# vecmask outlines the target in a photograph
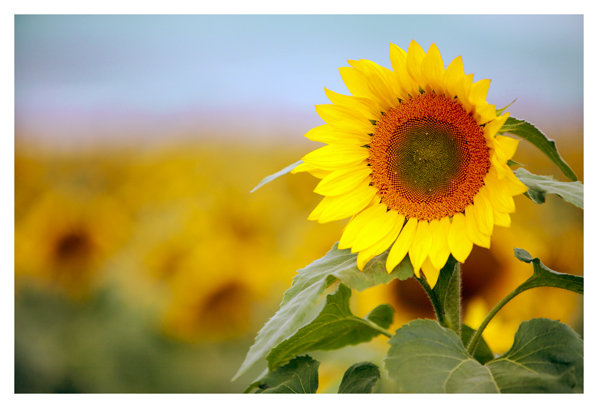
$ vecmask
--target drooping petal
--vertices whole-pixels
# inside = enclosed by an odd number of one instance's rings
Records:
[[[445,217],[440,220],[434,220],[430,222],[430,233],[432,236],[432,243],[429,257],[432,264],[436,269],[441,269],[446,263],[450,254],[450,250],[448,244],[448,236],[450,228],[450,221],[448,217]]]
[[[362,185],[347,194],[336,196],[332,196],[324,197],[312,212],[308,218],[310,220],[316,220],[322,223],[348,218],[365,208],[371,201],[377,191],[374,187],[370,186],[367,179]]]
[[[482,233],[479,228],[474,209],[474,205],[469,205],[465,210],[465,220],[467,235],[470,240],[475,244],[482,247],[489,248],[490,246],[490,239],[489,235]]]
[[[380,254],[390,247],[397,237],[402,227],[403,223],[404,217],[399,215],[393,219],[389,219],[387,222],[391,223],[392,227],[389,232],[374,244],[367,248],[360,251],[357,258],[357,265],[360,270],[375,256]],[[393,213],[390,210],[388,214]]]
[[[464,263],[472,249],[473,245],[472,241],[468,238],[466,229],[465,218],[462,213],[456,213],[453,217],[449,231],[448,240],[449,248],[454,258],[461,263]]]
[[[362,229],[378,211],[382,211],[377,207],[381,206],[385,207],[387,206],[375,204],[368,207],[358,214],[352,218],[346,226],[342,234],[338,247],[341,249],[350,248],[353,244],[354,241]]]
[[[430,258],[426,258],[421,268],[423,272],[430,287],[434,288],[437,282],[441,268],[438,268],[433,265]]]
[[[399,214],[395,211],[388,211],[384,210],[384,212],[375,217],[374,216],[366,226],[361,230],[360,235],[356,238],[352,247],[352,252],[358,252],[370,247],[380,240],[380,237],[386,236],[397,224],[403,226],[404,216]]]
[[[386,268],[389,273],[401,262],[407,253],[413,241],[418,223],[415,218],[410,218],[401,231],[389,252],[386,263]]]
[[[428,256],[432,242],[432,235],[430,234],[428,221],[424,220],[420,220],[418,223],[414,238],[409,250],[409,255],[415,274],[419,277],[419,272],[423,263]]]

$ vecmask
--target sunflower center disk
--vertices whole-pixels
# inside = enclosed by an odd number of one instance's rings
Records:
[[[376,126],[370,147],[369,161],[372,168],[372,181],[386,205],[409,217],[425,220],[439,219],[461,212],[470,204],[481,187],[490,166],[489,151],[483,134],[483,130],[463,108],[458,101],[433,94],[423,94],[402,103],[386,112]]]

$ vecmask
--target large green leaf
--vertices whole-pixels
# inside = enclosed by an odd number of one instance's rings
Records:
[[[558,153],[554,140],[548,138],[538,129],[532,124],[526,121],[517,119],[510,116],[500,130],[500,133],[510,133],[518,136],[526,140],[535,146],[547,156],[550,160],[554,162],[565,175],[571,180],[576,181],[577,177],[571,168]]]
[[[391,345],[385,360],[385,367],[400,392],[431,393],[488,393],[501,392],[505,393],[520,392],[580,392],[583,388],[583,344],[579,336],[565,324],[547,319],[535,319],[521,324],[516,334],[513,346],[506,354],[483,365],[467,353],[461,341],[453,331],[439,325],[435,320],[415,320],[397,330],[396,334],[388,341]]]
[[[304,162],[301,160],[298,161],[288,166],[273,174],[267,176],[262,179],[249,193],[253,193],[264,185],[290,172],[295,168]]]
[[[539,204],[544,203],[546,194],[555,194],[571,204],[583,209],[583,185],[580,181],[570,182],[563,182],[556,180],[551,175],[536,175],[522,168],[518,168],[514,173],[522,183],[526,185],[529,189],[525,194],[533,201]]]
[[[265,358],[275,346],[292,335],[300,328],[304,326],[315,318],[323,308],[323,300],[320,296],[332,282],[339,280],[349,287],[360,291],[375,285],[387,283],[394,279],[406,279],[413,276],[412,266],[407,257],[389,274],[385,269],[385,263],[388,251],[374,258],[365,266],[363,271],[359,271],[356,265],[356,254],[352,254],[348,249],[339,250],[336,243],[327,254],[299,271],[293,280],[291,287],[285,293],[279,309],[259,332],[244,361],[232,380],[260,366],[265,368],[266,362]]]
[[[295,356],[316,350],[332,350],[369,341],[376,336],[384,332],[391,324],[394,311],[390,305],[381,305],[374,309],[366,319],[362,319],[352,314],[349,304],[351,289],[341,283],[336,292],[327,296],[327,303],[317,318],[307,325],[298,330],[295,334],[281,343],[272,350],[267,357],[269,369],[272,370],[281,365]]]
[[[498,388],[494,382],[488,369],[482,365],[467,353],[460,339],[454,331],[443,327],[436,321],[419,319],[399,328],[394,336],[389,340],[390,346],[385,362],[385,366],[391,379],[395,381],[399,392],[426,393],[459,392],[465,393],[486,392],[498,392]]]
[[[253,388],[257,387],[256,393],[316,393],[318,386],[318,372],[319,362],[308,356],[301,356],[292,360],[287,364],[267,374],[260,380],[251,386]]]
[[[371,393],[373,388],[376,384],[380,377],[380,372],[377,366],[370,362],[361,362],[353,365],[345,372],[339,387],[338,393]]]
[[[497,359],[487,363],[500,390],[505,393],[528,392],[555,392],[559,393],[570,392],[583,392],[583,343],[578,334],[573,331],[570,327],[560,322],[547,319],[532,319],[521,324],[515,335],[513,346],[507,353]]]

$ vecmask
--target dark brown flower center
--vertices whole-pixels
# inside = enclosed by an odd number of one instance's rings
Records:
[[[482,186],[490,165],[489,150],[482,129],[457,100],[433,94],[423,94],[403,102],[386,112],[376,126],[370,146],[369,162],[372,167],[372,180],[385,204],[406,216],[424,220],[438,219],[464,211]]]

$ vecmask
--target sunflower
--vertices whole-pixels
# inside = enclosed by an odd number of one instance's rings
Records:
[[[488,249],[494,225],[510,227],[510,215],[515,209],[513,196],[524,193],[527,189],[515,176],[506,163],[517,149],[517,140],[498,134],[509,114],[497,114],[496,108],[485,100],[491,80],[473,81],[473,74],[465,74],[461,57],[457,57],[445,68],[438,48],[432,43],[427,53],[413,40],[406,52],[392,43],[389,50],[393,71],[366,60],[349,60],[350,67],[342,67],[339,71],[351,95],[343,95],[324,89],[332,104],[316,105],[316,111],[326,123],[309,131],[305,136],[312,141],[322,142],[326,145],[305,155],[294,173],[306,171],[321,179],[314,191],[324,197],[307,218],[323,223],[351,217],[342,234],[338,247],[357,253],[357,266],[361,271],[369,260],[389,249],[385,268],[390,272],[408,255],[416,275],[423,271],[429,282],[435,284],[439,272],[451,254],[458,262],[464,262],[475,244]]]

